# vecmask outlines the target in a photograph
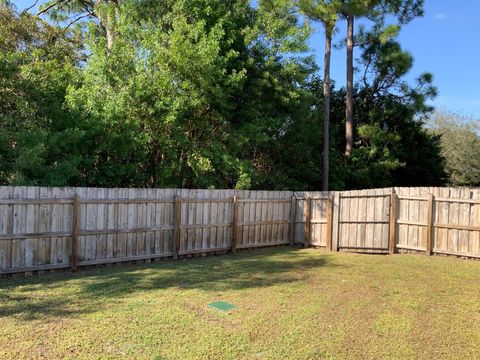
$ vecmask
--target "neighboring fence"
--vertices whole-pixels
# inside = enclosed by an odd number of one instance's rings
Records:
[[[62,188],[25,187],[0,187],[0,274],[63,268],[76,268],[81,266],[170,257],[175,258],[189,255],[286,244],[322,247],[334,250],[369,252],[421,251],[428,254],[439,253],[480,258],[480,191],[472,189],[438,188],[395,188],[337,192],[251,191],[225,190]]]

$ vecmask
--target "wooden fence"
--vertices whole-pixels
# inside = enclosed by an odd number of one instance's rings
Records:
[[[388,253],[399,251],[419,251],[427,254],[438,253],[480,258],[480,190],[448,188],[395,188],[337,192],[242,191],[231,190],[139,189],[0,187],[0,274],[26,272],[62,268],[76,269],[81,266],[163,258],[176,258],[198,254],[234,251],[241,249],[288,244],[321,247],[333,250]]]

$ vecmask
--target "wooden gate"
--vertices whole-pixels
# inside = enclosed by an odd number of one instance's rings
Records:
[[[338,249],[341,250],[359,252],[376,252],[385,253],[389,251],[389,244],[391,197],[391,192],[386,192],[383,194],[374,194],[367,191],[354,191],[344,194],[339,194],[338,198],[339,204],[338,213]]]

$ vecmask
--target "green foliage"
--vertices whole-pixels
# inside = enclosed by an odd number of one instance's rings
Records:
[[[63,36],[59,30],[27,14],[18,15],[9,6],[0,6],[0,88],[0,182],[10,184],[38,184],[65,185],[76,182],[80,175],[76,168],[81,159],[80,154],[73,154],[70,150],[80,146],[82,136],[81,129],[74,127],[75,118],[62,107],[67,86],[75,81],[80,47],[77,39]]]
[[[446,170],[449,176],[449,181],[452,185],[461,186],[480,186],[480,120],[459,114],[446,112],[436,112],[430,119],[428,125],[430,131],[434,134],[439,136],[441,140],[441,151],[446,163]]]
[[[126,0],[121,2],[52,1],[42,7],[52,20],[63,21],[63,27],[52,25],[27,13],[21,14],[8,5],[0,6],[0,183],[118,187],[187,187],[256,189],[319,189],[322,177],[321,138],[322,86],[313,57],[308,56],[306,41],[311,32],[310,24],[299,19],[298,9],[311,19],[332,27],[341,9],[338,1],[261,0],[255,8],[246,0],[180,0],[161,2]],[[438,136],[427,133],[416,119],[430,111],[425,101],[435,94],[430,74],[423,74],[414,88],[402,79],[411,67],[413,58],[396,42],[399,26],[385,27],[380,16],[372,31],[359,34],[366,40],[361,47],[364,78],[354,92],[355,149],[348,165],[343,160],[345,90],[332,88],[330,142],[331,184],[332,189],[401,185],[436,185],[445,181]],[[397,15],[405,11],[408,1],[390,1],[388,11]],[[374,6],[374,10],[385,2],[351,2],[352,7]],[[67,22],[72,18],[82,24],[78,28]],[[86,11],[92,16],[82,17]]]
[[[255,12],[246,1],[235,1],[227,5],[222,1],[201,0],[193,2],[177,1],[170,5],[152,5],[147,15],[142,3],[128,2],[121,6],[116,28],[116,41],[108,54],[94,27],[89,33],[88,42],[92,52],[81,86],[70,90],[67,98],[70,106],[88,118],[93,118],[111,133],[122,133],[122,142],[107,138],[97,153],[99,158],[94,183],[112,183],[115,178],[131,180],[131,185],[147,186],[216,187],[249,186],[255,167],[255,158],[265,142],[270,142],[293,107],[299,105],[300,91],[295,85],[303,82],[311,72],[309,59],[283,57],[282,52],[305,48],[303,32],[295,17],[285,18],[272,16],[268,11],[270,4],[262,4]],[[132,167],[125,167],[125,161],[131,162]]]
[[[299,9],[301,13],[305,14],[306,17],[314,21],[319,21],[324,25],[326,32],[332,34],[342,5],[341,1],[337,0],[299,0],[298,3]]]

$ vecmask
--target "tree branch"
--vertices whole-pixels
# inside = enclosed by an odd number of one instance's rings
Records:
[[[58,1],[49,5],[48,6],[37,13],[37,16],[39,16],[49,11],[50,9],[67,1],[70,1],[68,0],[58,0]]]
[[[22,14],[25,14],[26,13],[37,5],[38,1],[39,0],[35,0],[35,2],[30,6],[22,11]]]
[[[90,16],[94,17],[94,16],[93,12],[89,12],[80,16],[79,16],[73,20],[69,23],[68,24],[64,29],[64,34],[68,28],[75,23],[83,18]]]

